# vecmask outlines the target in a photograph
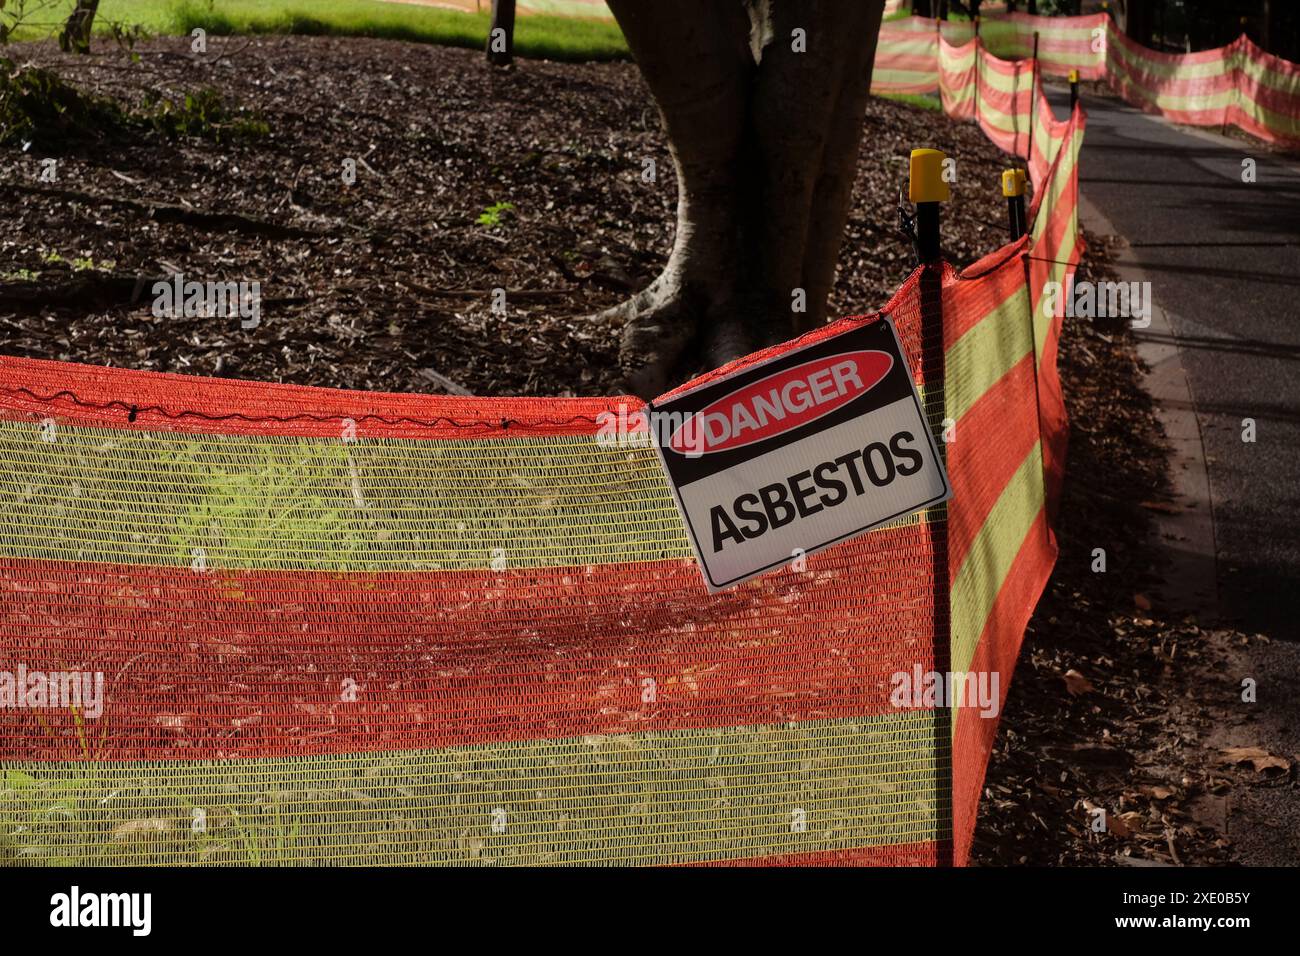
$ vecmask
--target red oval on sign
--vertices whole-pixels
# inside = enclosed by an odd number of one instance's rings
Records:
[[[743,387],[713,402],[678,426],[669,440],[669,447],[680,454],[699,455],[740,448],[775,436],[819,419],[863,395],[882,380],[892,368],[893,358],[889,353],[871,350],[860,350],[813,360],[773,374]]]

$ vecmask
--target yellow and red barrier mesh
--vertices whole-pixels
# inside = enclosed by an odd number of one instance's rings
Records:
[[[887,303],[922,391],[943,380],[953,498],[946,515],[919,514],[717,596],[706,593],[652,448],[605,439],[604,424],[641,406],[634,399],[489,399],[361,393],[0,358],[0,659],[10,671],[103,674],[102,712],[39,706],[0,708],[0,864],[755,864],[937,864],[965,862],[995,720],[964,707],[953,713],[891,702],[892,675],[935,669],[1000,672],[1004,698],[1022,634],[1056,556],[1049,518],[1063,472],[1065,421],[1054,361],[1059,322],[1036,309],[1045,279],[1064,276],[1078,259],[1075,169],[1084,117],[1058,122],[1014,67],[980,54],[984,78],[968,106],[989,135],[1027,157],[1036,188],[1031,234],[942,281],[943,351],[922,349],[919,272]],[[935,548],[947,548],[948,581],[933,580]],[[879,319],[875,314],[842,320],[810,337]],[[1019,130],[1033,107],[1033,152]]]
[[[779,858],[807,862],[935,862],[949,812],[947,740],[937,736],[935,713],[889,706],[889,674],[933,661],[926,639],[939,597],[928,576],[933,528],[915,519],[714,599],[706,596],[652,449],[602,446],[595,419],[616,400],[473,400],[331,392],[3,359],[0,368],[0,642],[5,660],[34,671],[103,673],[103,714],[40,708],[0,710],[0,851],[9,863],[681,863]],[[898,318],[918,366],[914,311],[903,297]]]
[[[949,506],[952,631],[950,665],[955,672],[999,673],[1004,698],[1027,621],[1057,554],[1051,527],[1064,475],[1067,429],[1056,358],[1061,318],[1042,309],[1047,282],[1063,282],[1076,266],[1081,252],[1077,215],[1077,163],[1086,120],[1080,107],[1067,119],[1057,120],[1036,81],[1033,61],[1001,61],[973,41],[958,47],[939,39],[944,109],[955,118],[976,120],[993,143],[1025,161],[1034,187],[1030,234],[971,266],[944,293],[948,415],[957,421],[957,440],[949,444],[948,461],[955,495]],[[956,863],[964,862],[969,851],[983,778],[998,721],[960,705],[953,716],[954,835]],[[969,328],[949,328],[948,319],[955,314],[976,320]],[[986,441],[997,433],[998,451],[962,440]],[[980,397],[968,407],[963,398],[977,393]]]
[[[1264,52],[1244,34],[1226,47],[1188,54],[1168,54],[1147,49],[1124,35],[1104,12],[1072,18],[1013,14],[983,17],[980,43],[1006,57],[1020,57],[1019,70],[1027,69],[1037,33],[1039,70],[1059,77],[1077,69],[1081,78],[1105,81],[1130,104],[1181,123],[1200,126],[1234,125],[1266,141],[1300,145],[1300,66]],[[975,65],[973,24],[913,17],[883,23],[877,48],[872,86],[878,93],[940,93],[950,113],[950,101],[970,99],[973,87],[956,79]],[[1010,92],[1006,75],[1018,68],[998,59],[993,81],[1002,93]]]

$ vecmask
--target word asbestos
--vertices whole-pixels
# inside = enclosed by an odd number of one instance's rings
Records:
[[[50,926],[58,928],[99,927],[130,927],[134,936],[143,937],[151,934],[152,896],[149,892],[123,893],[84,893],[74,884],[67,893],[60,892],[51,896]]]
[[[709,510],[713,552],[721,552],[728,541],[742,543],[789,524],[797,518],[808,518],[824,509],[838,506],[849,500],[850,485],[855,498],[863,496],[870,485],[880,489],[887,486],[899,476],[907,477],[919,472],[923,464],[922,455],[912,446],[917,440],[911,431],[903,430],[891,436],[888,442],[876,441],[772,483],[739,495],[728,505],[715,505]]]

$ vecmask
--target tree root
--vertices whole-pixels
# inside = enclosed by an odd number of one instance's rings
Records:
[[[619,359],[626,388],[635,395],[650,400],[666,391],[682,377],[681,367],[684,359],[690,354],[700,327],[701,310],[692,308],[684,297],[674,296],[642,310],[637,309],[637,297],[603,314],[629,316],[623,328],[620,346]]]

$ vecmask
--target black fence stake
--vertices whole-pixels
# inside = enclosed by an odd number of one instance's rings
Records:
[[[940,231],[940,204],[950,198],[950,189],[945,177],[945,153],[932,149],[914,149],[910,156],[908,196],[915,205],[915,254],[922,271],[919,282],[921,347],[925,413],[929,427],[937,432],[939,454],[946,464],[945,424],[946,418],[944,331],[942,292],[943,270]],[[932,592],[934,596],[932,619],[934,671],[943,674],[951,670],[951,601],[949,572],[947,504],[930,507],[925,515],[932,551]],[[952,713],[950,705],[934,708],[934,739],[937,761],[935,804],[938,810],[936,841],[938,866],[953,866],[952,773]]]
[[[1037,95],[1039,82],[1039,66],[1038,62],[1039,32],[1035,31],[1033,35],[1033,54],[1031,62],[1031,85],[1029,110],[1027,119],[1028,123],[1028,140],[1026,158],[1026,164],[1032,164],[1033,158],[1032,150],[1038,105]]]
[[[494,66],[508,66],[512,63],[513,53],[513,38],[516,8],[516,0],[492,0],[491,20],[486,49],[487,61]]]
[[[1070,112],[1073,114],[1079,98],[1079,73],[1077,69],[1073,69],[1069,71],[1070,95]]]
[[[1010,240],[1014,242],[1026,234],[1027,228],[1025,201],[1025,185],[1026,179],[1024,170],[1017,168],[1008,168],[1001,174],[1002,192],[1007,201]]]

